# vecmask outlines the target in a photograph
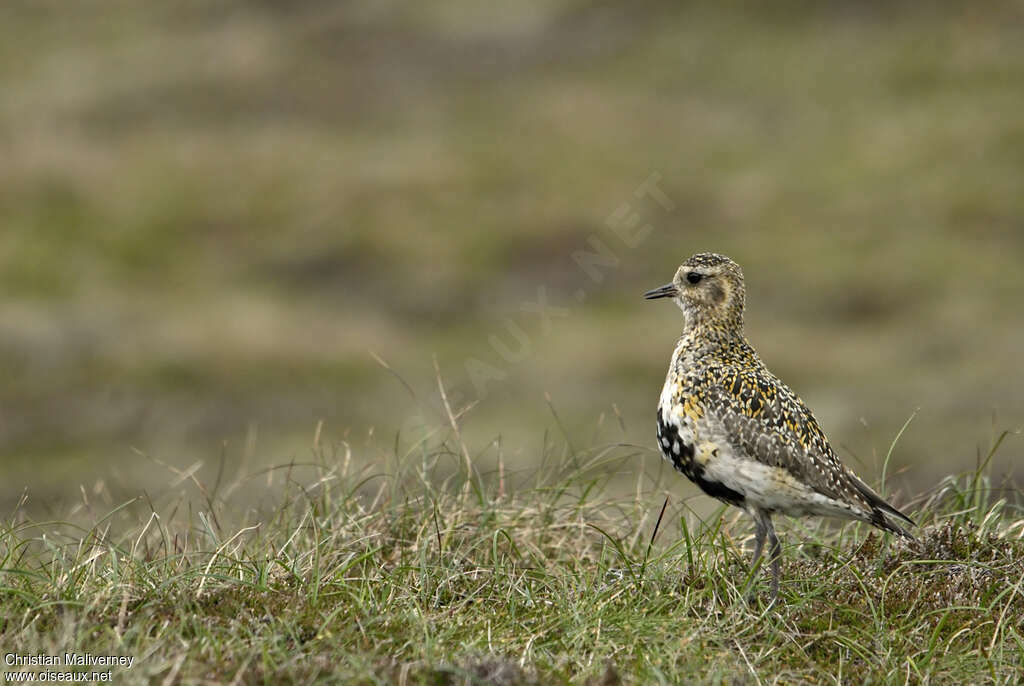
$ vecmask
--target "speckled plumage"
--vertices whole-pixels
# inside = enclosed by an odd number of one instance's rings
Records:
[[[700,252],[682,263],[672,282],[645,294],[648,299],[671,297],[681,307],[686,321],[685,330],[676,345],[657,411],[658,444],[665,458],[707,494],[748,511],[756,523],[754,562],[759,559],[766,537],[771,544],[772,600],[777,596],[780,548],[771,520],[772,514],[833,516],[864,521],[884,530],[911,537],[901,524],[914,522],[882,499],[840,462],[813,414],[801,399],[767,369],[743,334],[744,282],[741,268],[726,256]]]

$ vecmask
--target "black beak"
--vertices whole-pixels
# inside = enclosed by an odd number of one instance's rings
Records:
[[[644,293],[644,298],[649,300],[670,297],[674,297],[678,295],[678,290],[674,283],[670,283]]]

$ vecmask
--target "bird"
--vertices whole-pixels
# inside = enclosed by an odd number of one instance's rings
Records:
[[[914,540],[907,526],[916,526],[912,519],[887,502],[841,462],[812,412],[797,394],[770,372],[744,334],[745,283],[741,266],[725,255],[705,252],[692,255],[677,270],[671,282],[643,294],[647,300],[671,298],[683,312],[685,327],[675,346],[657,409],[657,441],[663,457],[709,496],[746,511],[754,521],[755,533],[752,568],[757,569],[767,539],[771,579],[769,607],[777,601],[779,591],[781,547],[772,520],[773,515],[832,517],[865,522],[887,532]]]

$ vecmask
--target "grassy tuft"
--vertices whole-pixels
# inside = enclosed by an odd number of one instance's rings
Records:
[[[750,525],[737,511],[723,508],[701,520],[675,495],[661,508],[666,489],[685,490],[684,481],[666,473],[666,482],[640,472],[631,496],[617,495],[607,482],[614,467],[637,469],[640,462],[622,446],[567,450],[536,473],[481,472],[459,441],[428,438],[408,443],[396,438],[391,454],[354,456],[348,445],[314,449],[312,460],[239,479],[204,484],[187,474],[176,475],[195,495],[143,497],[94,514],[103,487],[86,494],[71,519],[92,521],[86,528],[67,521],[31,522],[19,507],[0,530],[0,637],[8,651],[24,654],[80,652],[134,656],[135,666],[114,672],[117,683],[148,682],[494,684],[730,683],[859,682],[1016,683],[1024,655],[1024,515],[989,485],[983,469],[949,479],[911,508],[920,542],[895,539],[857,525],[841,527],[813,520],[785,523],[782,604],[769,609],[743,600],[751,583],[765,595],[766,579],[748,570]],[[246,510],[239,502],[259,491],[269,505]]]

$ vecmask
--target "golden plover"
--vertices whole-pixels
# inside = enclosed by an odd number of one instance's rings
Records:
[[[840,462],[812,413],[800,398],[767,369],[742,333],[745,295],[743,272],[734,261],[720,254],[699,253],[684,261],[670,283],[645,293],[645,299],[672,298],[684,313],[685,330],[676,344],[657,412],[657,434],[660,451],[673,466],[711,496],[750,513],[756,525],[753,565],[759,561],[766,538],[770,545],[771,603],[778,596],[780,546],[771,518],[773,514],[830,516],[864,521],[886,531],[913,538],[900,523],[914,524],[912,520],[889,504]]]

